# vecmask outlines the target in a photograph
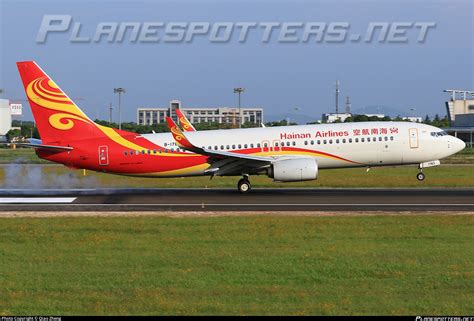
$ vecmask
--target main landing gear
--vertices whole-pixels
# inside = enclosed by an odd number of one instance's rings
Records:
[[[248,178],[248,175],[244,175],[244,177],[238,181],[238,186],[237,184],[238,190],[241,194],[245,194],[251,191],[251,184]]]

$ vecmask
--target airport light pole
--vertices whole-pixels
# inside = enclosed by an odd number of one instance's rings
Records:
[[[109,124],[113,123],[112,122],[113,117],[112,116],[113,110],[112,103],[110,103],[109,106]]]
[[[245,90],[245,88],[239,87],[233,89],[233,92],[238,94],[238,98],[239,116],[239,128],[241,128],[242,122],[241,104],[241,95]]]
[[[119,128],[121,131],[121,94],[126,92],[124,88],[120,87],[116,88],[114,88],[114,93],[118,93],[119,101],[118,100],[119,114]]]

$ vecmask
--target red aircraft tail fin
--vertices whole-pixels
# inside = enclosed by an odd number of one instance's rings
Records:
[[[33,61],[26,61],[24,62],[17,62],[17,65],[31,109],[37,125],[42,141],[46,144],[54,142],[64,143],[68,141],[103,136],[102,133],[93,121],[86,116],[79,108],[39,66]]]
[[[176,113],[178,117],[179,123],[184,132],[195,131],[196,131],[194,127],[189,121],[180,109],[176,109]]]

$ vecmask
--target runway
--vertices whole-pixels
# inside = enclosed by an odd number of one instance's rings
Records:
[[[442,211],[474,211],[474,189],[327,189],[305,189],[255,188],[251,193],[244,195],[239,194],[235,189],[64,189],[58,190],[52,189],[40,190],[0,189],[0,212],[5,211],[128,211],[268,211]]]

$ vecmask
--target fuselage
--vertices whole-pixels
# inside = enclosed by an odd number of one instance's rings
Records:
[[[315,158],[320,169],[396,165],[417,164],[445,158],[465,148],[465,143],[458,139],[448,135],[440,129],[429,125],[407,122],[359,122],[357,123],[343,123],[257,128],[199,131],[186,133],[187,138],[200,147],[212,150],[279,158],[286,157],[308,157]],[[171,133],[136,134],[123,132],[114,132],[106,137],[71,141],[67,142],[74,150],[61,153],[50,153],[38,150],[39,156],[72,167],[125,175],[156,177],[175,177],[209,175],[206,170],[210,167],[208,156],[192,153],[178,147]],[[243,173],[235,173],[231,175],[240,175]]]

